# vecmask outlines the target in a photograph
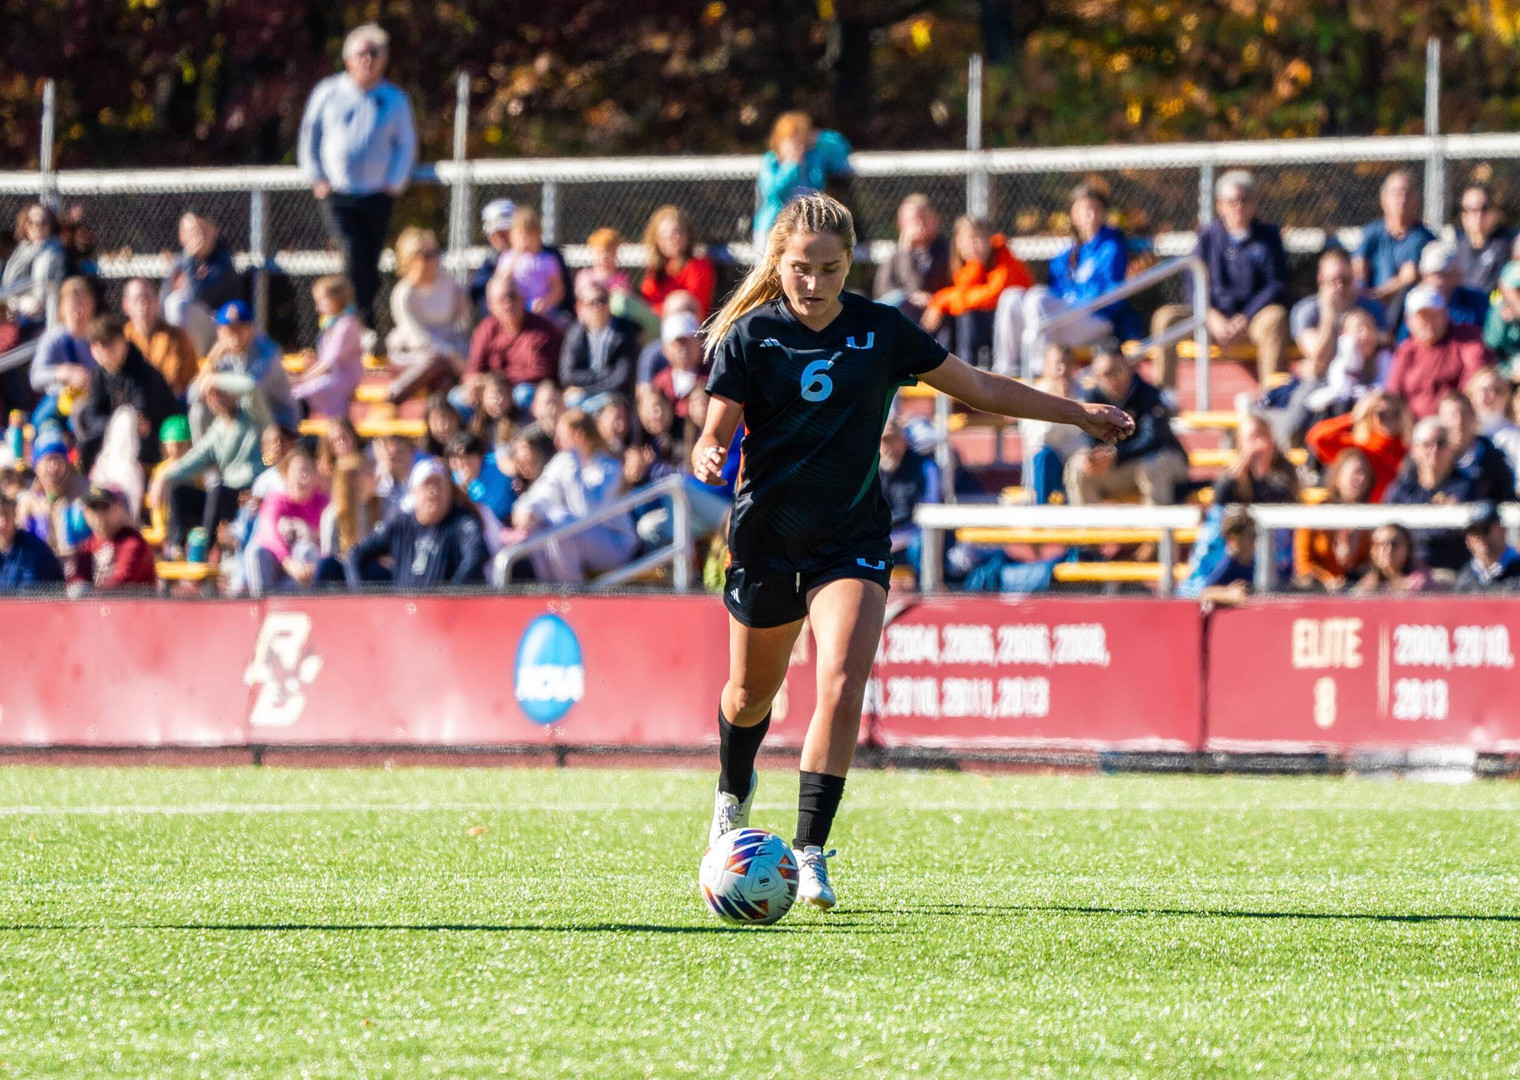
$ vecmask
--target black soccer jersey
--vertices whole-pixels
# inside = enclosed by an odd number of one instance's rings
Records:
[[[945,361],[947,349],[896,309],[844,292],[842,311],[827,328],[817,332],[800,323],[780,297],[738,319],[718,348],[708,386],[709,392],[743,405],[746,431],[730,532],[730,550],[735,562],[749,567],[805,572],[847,556],[886,558],[890,552],[891,515],[878,478],[880,436],[895,392]]]

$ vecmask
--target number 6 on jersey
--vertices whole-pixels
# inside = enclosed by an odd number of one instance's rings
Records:
[[[825,360],[821,359],[808,364],[804,369],[801,376],[801,395],[803,399],[812,402],[822,401],[829,397],[833,388],[833,382],[825,372],[832,366],[833,360]]]

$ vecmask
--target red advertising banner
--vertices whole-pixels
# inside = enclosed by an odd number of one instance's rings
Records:
[[[727,616],[715,598],[282,597],[262,602],[174,603],[156,602],[0,603],[0,746],[464,745],[599,745],[694,746],[715,740],[715,709],[727,672]]]
[[[926,600],[909,608],[887,625],[866,699],[877,740],[886,746],[1030,749],[1118,749],[1138,751],[1196,751],[1202,737],[1200,691],[1201,619],[1197,605],[1183,601],[1059,599],[1008,596]]]
[[[0,603],[0,746],[221,746],[243,744],[250,694],[242,679],[260,629],[261,606],[256,603],[184,604],[147,600]]]
[[[1514,653],[1520,645],[1520,601],[1468,597],[1411,597],[1397,600],[1326,598],[1298,601],[1265,601],[1212,614],[1208,631],[1207,747],[1212,750],[1292,752],[1382,747],[1452,746],[1483,752],[1520,751],[1520,676]]]

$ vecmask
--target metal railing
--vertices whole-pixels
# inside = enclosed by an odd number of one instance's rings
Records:
[[[1053,506],[920,504],[913,517],[922,534],[920,588],[925,594],[944,591],[943,566],[946,533],[962,528],[1104,529],[1160,532],[1157,557],[1159,563],[1158,594],[1168,596],[1175,592],[1176,530],[1196,528],[1202,523],[1203,510],[1197,506],[1155,506],[1133,505]],[[1445,506],[1370,504],[1285,504],[1246,506],[1257,528],[1255,561],[1256,587],[1265,592],[1277,586],[1273,531],[1284,529],[1372,529],[1385,524],[1398,524],[1410,529],[1463,529],[1485,508],[1482,503]],[[1499,510],[1512,544],[1520,547],[1520,504],[1504,503]]]
[[[1389,524],[1401,525],[1411,530],[1461,530],[1486,508],[1484,504],[1434,505],[1343,504],[1322,504],[1311,506],[1287,504],[1283,505],[1256,505],[1249,508],[1257,529],[1255,567],[1255,585],[1260,590],[1271,590],[1277,583],[1272,531],[1284,529],[1366,530]],[[1506,503],[1498,508],[1512,544],[1520,543],[1520,504]]]
[[[676,592],[689,592],[692,586],[691,566],[695,551],[689,500],[685,487],[686,476],[672,475],[623,495],[598,507],[583,516],[531,536],[520,543],[503,548],[493,560],[492,579],[497,588],[509,586],[513,567],[520,560],[561,540],[569,539],[589,528],[629,514],[634,508],[667,496],[671,499],[672,537],[670,542],[623,566],[598,576],[587,584],[591,590],[610,589],[668,564],[672,569],[672,585]]]
[[[1330,235],[1354,240],[1356,226],[1379,217],[1377,188],[1391,165],[1408,166],[1426,186],[1427,225],[1444,227],[1450,200],[1443,195],[1479,173],[1501,192],[1520,186],[1520,135],[1492,134],[917,152],[861,152],[853,155],[852,203],[862,224],[863,252],[877,258],[890,247],[898,201],[910,192],[924,191],[946,218],[977,208],[1013,235],[1013,249],[1022,259],[1049,259],[1069,240],[1061,234],[1070,184],[1095,172],[1109,181],[1117,220],[1130,234],[1150,236],[1160,256],[1186,255],[1192,251],[1195,227],[1211,218],[1216,172],[1232,165],[1257,168],[1264,217],[1282,225],[1289,253],[1317,252]],[[478,212],[483,201],[502,196],[542,209],[549,243],[578,242],[604,224],[636,238],[655,207],[672,202],[691,212],[697,234],[723,259],[748,262],[759,155],[470,161],[457,159],[418,166],[413,186],[426,190],[397,211],[411,222],[430,225],[448,241],[449,266],[458,272],[479,255]],[[175,246],[175,220],[184,209],[196,208],[216,220],[259,294],[272,273],[305,278],[337,266],[317,205],[296,167],[270,167],[0,172],[0,217],[12,214],[33,197],[79,204],[100,243],[102,275],[115,279],[141,270],[143,258]],[[315,317],[302,296],[303,330],[315,329]],[[643,251],[629,243],[622,261],[636,266]],[[568,261],[581,262],[585,252],[571,247]]]
[[[39,338],[34,338],[0,353],[0,373],[24,366],[29,365],[35,356],[40,340]]]
[[[945,548],[944,534],[960,528],[1109,529],[1158,530],[1159,593],[1166,596],[1174,592],[1174,567],[1177,547],[1174,530],[1196,528],[1202,522],[1202,509],[1197,506],[1142,506],[1130,505],[1056,506],[922,504],[915,509],[914,519],[922,534],[920,589],[927,594],[944,590],[942,571]]]
[[[1173,277],[1188,273],[1192,278],[1191,315],[1156,335],[1140,342],[1136,348],[1138,356],[1152,349],[1164,348],[1192,335],[1197,349],[1196,374],[1197,409],[1209,410],[1209,339],[1206,321],[1208,309],[1208,287],[1207,268],[1202,259],[1193,254],[1163,262],[1129,278],[1108,292],[1081,306],[1070,308],[1024,327],[1023,355],[1029,358],[1033,346],[1041,338],[1129,297],[1152,288]]]

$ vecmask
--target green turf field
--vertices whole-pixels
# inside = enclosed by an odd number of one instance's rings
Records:
[[[64,770],[0,768],[0,1077],[559,1077],[1108,1076],[1498,1076],[1520,1072],[1520,787],[1501,781],[1457,787],[1337,779],[1063,778],[864,772],[851,778],[833,866],[842,908],[827,916],[796,910],[774,929],[727,930],[706,912],[694,889],[712,777],[695,773],[520,770]],[[795,777],[764,774],[755,823],[791,833]]]

